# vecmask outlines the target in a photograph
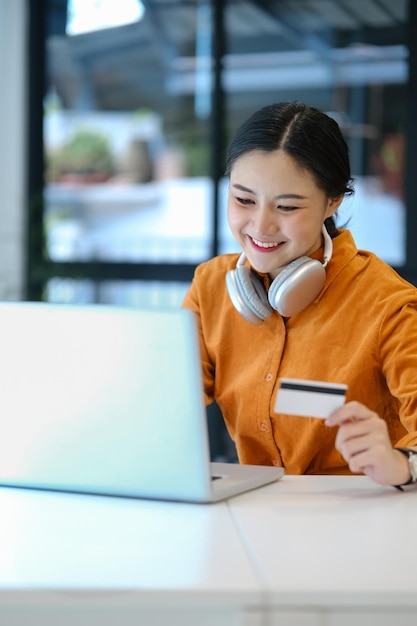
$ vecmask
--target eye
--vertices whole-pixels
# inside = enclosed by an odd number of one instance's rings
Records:
[[[236,197],[236,201],[241,204],[246,206],[247,205],[253,204],[253,200],[249,198],[246,198]]]
[[[297,209],[298,208],[294,206],[282,205],[278,205],[277,208],[282,211],[285,212],[289,212],[293,211]]]

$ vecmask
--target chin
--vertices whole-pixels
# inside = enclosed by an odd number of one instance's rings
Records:
[[[252,262],[252,260],[248,257],[250,263],[253,269],[262,274],[270,274],[274,272],[278,273],[278,269],[276,265],[271,265],[270,263],[266,263]]]

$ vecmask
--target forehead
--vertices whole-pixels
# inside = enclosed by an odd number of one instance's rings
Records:
[[[251,184],[256,191],[257,185],[267,186],[300,186],[318,188],[313,174],[309,170],[302,166],[292,157],[280,149],[274,151],[268,152],[260,150],[252,150],[240,156],[234,163],[230,173],[231,185],[236,184],[245,185],[252,189]]]

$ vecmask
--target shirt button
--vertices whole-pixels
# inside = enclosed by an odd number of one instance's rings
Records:
[[[267,424],[265,423],[261,423],[260,426],[260,430],[265,432],[269,430],[269,428]]]
[[[280,467],[280,465],[279,461],[275,460],[272,461],[273,466]]]
[[[267,382],[270,382],[271,381],[273,377],[271,373],[269,373],[265,376],[267,377],[265,378]]]

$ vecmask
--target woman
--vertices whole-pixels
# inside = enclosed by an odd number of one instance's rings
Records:
[[[229,226],[244,254],[223,254],[199,266],[183,305],[195,311],[199,321],[206,402],[217,401],[241,463],[283,466],[288,474],[336,474],[365,473],[381,484],[399,486],[417,480],[417,289],[405,281],[373,253],[357,250],[350,231],[336,228],[336,213],[345,195],[353,192],[347,147],[336,121],[314,108],[295,101],[267,106],[254,113],[238,130],[228,149],[226,171],[230,178],[228,213]],[[276,413],[274,407],[281,377],[344,383],[348,385],[346,403],[325,420]]]

